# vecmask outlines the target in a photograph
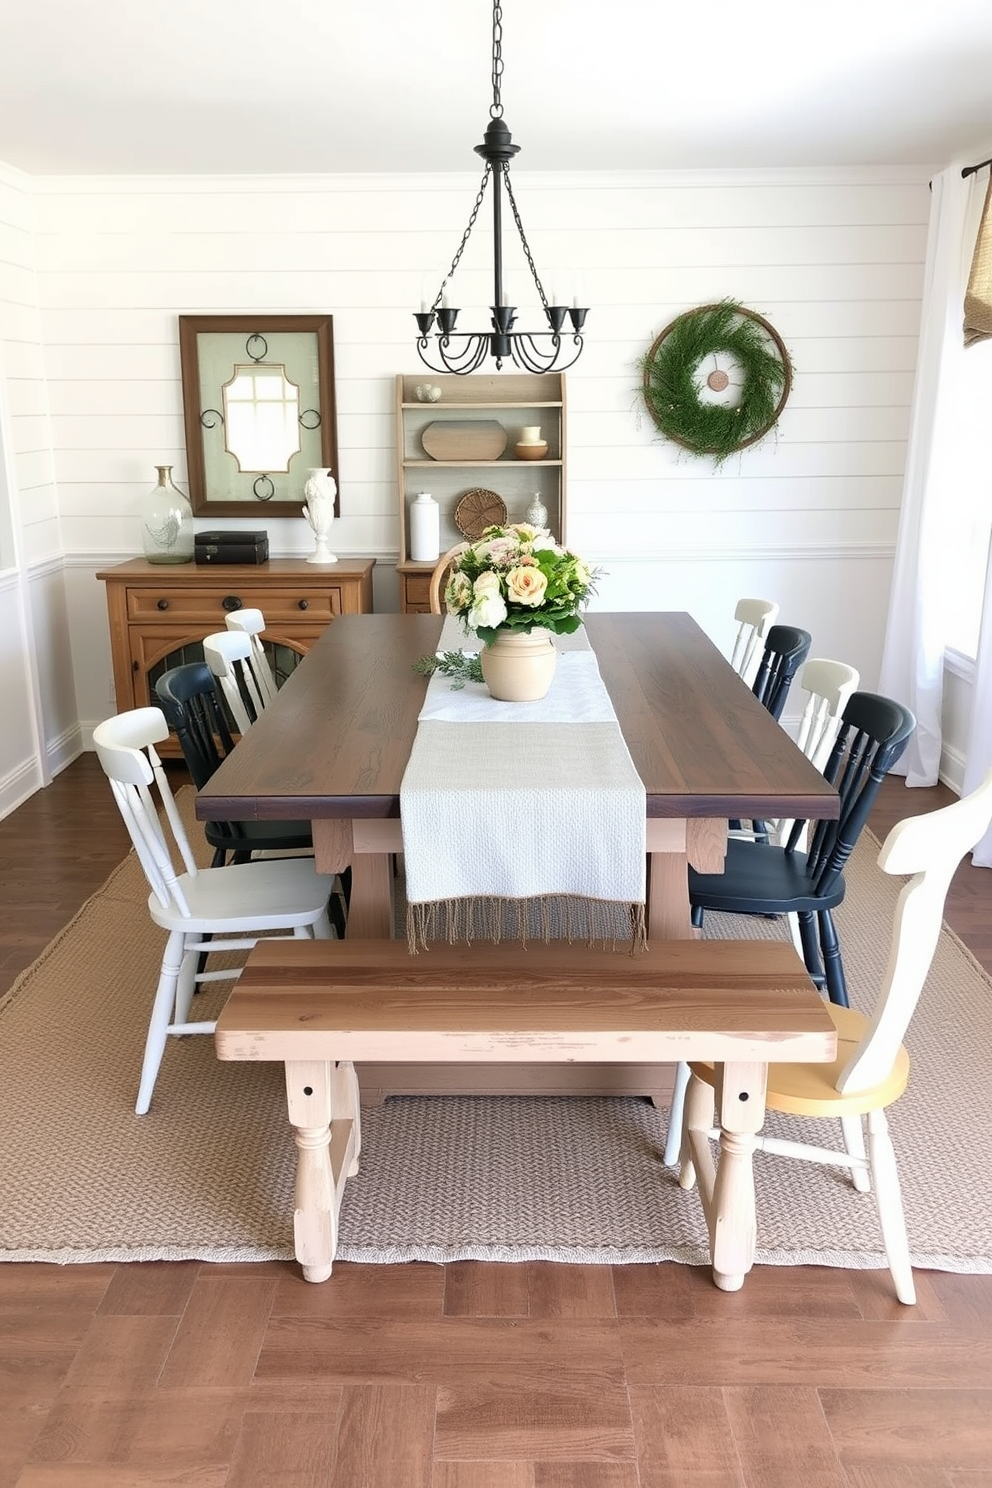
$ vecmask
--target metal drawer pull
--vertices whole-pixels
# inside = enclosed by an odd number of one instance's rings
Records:
[[[223,598],[221,602],[224,610],[228,612],[234,612],[243,608],[243,602],[240,597],[233,595],[228,595]]]
[[[309,606],[309,601],[306,599],[302,599],[298,601],[298,608],[302,611],[307,610]]]
[[[164,611],[169,608],[169,600],[161,597],[157,602],[157,610]]]

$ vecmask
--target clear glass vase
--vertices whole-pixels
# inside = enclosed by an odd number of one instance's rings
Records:
[[[194,554],[194,535],[192,510],[189,500],[172,482],[172,466],[157,466],[158,482],[142,500],[140,512],[144,556],[150,563],[171,564],[192,562]]]

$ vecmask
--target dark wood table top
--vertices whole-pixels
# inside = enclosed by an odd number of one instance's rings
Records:
[[[372,614],[335,619],[299,664],[271,704],[196,798],[196,815],[200,820],[359,818],[398,817],[400,789],[426,687],[426,678],[412,670],[413,661],[437,649],[442,617],[410,614]],[[587,614],[586,629],[634,763],[647,791],[647,817],[702,818],[835,818],[839,797],[772,718],[689,614],[680,612]]]

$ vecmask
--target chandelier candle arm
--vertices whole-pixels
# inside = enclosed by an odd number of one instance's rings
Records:
[[[430,308],[424,299],[414,316],[419,333],[416,344],[421,361],[433,372],[466,375],[476,371],[488,355],[494,359],[499,370],[508,359],[524,371],[535,374],[565,370],[575,364],[583,348],[583,329],[588,311],[585,306],[549,304],[528,244],[510,181],[509,163],[521,148],[514,144],[503,114],[500,91],[502,72],[502,9],[499,0],[493,0],[492,65],[493,101],[483,143],[473,148],[487,163],[466,229],[450,267]],[[450,303],[448,287],[460,261],[490,183],[492,188],[493,236],[493,299],[490,330],[455,331],[459,309]],[[517,307],[504,303],[502,240],[502,194],[504,186],[527,264],[547,323],[547,329],[516,330]],[[563,335],[567,320],[572,335]]]

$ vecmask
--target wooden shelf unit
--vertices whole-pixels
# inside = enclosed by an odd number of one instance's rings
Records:
[[[441,523],[440,551],[466,539],[454,524],[453,511],[464,492],[478,486],[495,492],[506,502],[508,522],[523,520],[524,511],[537,491],[548,510],[548,526],[558,541],[566,541],[566,399],[564,374],[441,375],[421,373],[396,376],[396,431],[398,480],[400,609],[405,612],[427,612],[431,564],[413,562],[409,550],[409,505],[419,493],[429,491],[439,503]],[[438,420],[467,421],[482,416],[496,419],[508,432],[507,448],[497,460],[432,460],[423,449],[422,436],[427,425]],[[538,425],[548,445],[548,455],[541,461],[520,460],[513,449],[524,427]],[[414,389],[423,382],[441,387],[442,395],[438,403],[417,402]]]
[[[95,575],[106,587],[117,713],[155,704],[154,683],[167,668],[203,656],[199,644],[205,636],[225,628],[227,613],[242,608],[260,608],[268,626],[263,637],[275,660],[277,675],[286,673],[337,616],[372,612],[372,559],[352,558],[330,566],[311,565],[304,559],[275,559],[259,565],[156,565],[144,559],[131,559]],[[166,756],[179,756],[179,746],[171,739],[158,751]]]

